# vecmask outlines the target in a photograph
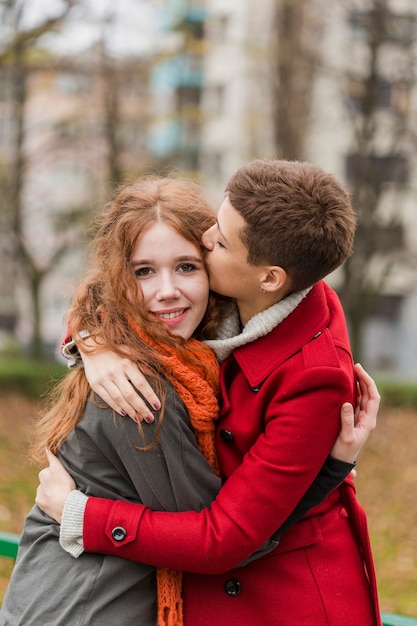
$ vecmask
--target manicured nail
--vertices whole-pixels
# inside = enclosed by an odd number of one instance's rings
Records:
[[[154,418],[153,415],[149,414],[144,416],[144,420],[149,424],[154,422]]]
[[[120,409],[120,415],[124,417],[128,414],[122,409],[121,411]]]
[[[159,401],[155,401],[152,405],[155,410],[159,410],[161,407],[161,405]]]

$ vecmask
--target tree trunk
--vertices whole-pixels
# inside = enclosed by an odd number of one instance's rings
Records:
[[[277,158],[283,158],[291,160],[303,160],[305,151],[305,143],[311,111],[311,99],[319,56],[317,43],[314,39],[314,33],[316,29],[316,20],[317,6],[311,5],[310,0],[294,0],[290,1],[280,0],[276,2],[275,17],[275,31],[277,44],[275,54],[273,76],[273,88],[274,132]]]
[[[33,327],[30,351],[32,358],[37,359],[41,359],[46,357],[42,339],[41,324],[42,317],[41,310],[41,288],[44,275],[39,272],[33,271],[31,279],[31,289],[33,312]]]

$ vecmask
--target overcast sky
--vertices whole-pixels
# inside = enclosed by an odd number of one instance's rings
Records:
[[[46,36],[42,41],[58,52],[66,53],[81,50],[90,46],[99,39],[107,18],[113,24],[108,30],[106,38],[109,44],[108,52],[116,55],[123,54],[138,54],[147,52],[155,49],[158,37],[158,0],[83,0],[83,6],[72,8],[65,27],[61,33]],[[48,17],[52,17],[62,10],[62,0],[25,0],[24,25],[32,25]]]

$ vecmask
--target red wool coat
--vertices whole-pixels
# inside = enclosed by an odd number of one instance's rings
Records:
[[[365,515],[357,501],[352,483],[348,480],[283,535],[277,550],[242,567],[236,567],[273,534],[291,512],[318,473],[331,449],[340,427],[340,408],[343,401],[355,401],[355,379],[344,315],[337,296],[324,282],[319,282],[291,315],[266,336],[237,349],[222,365],[221,382],[223,405],[216,435],[218,453],[225,483],[211,507],[200,512],[171,513],[155,512],[141,505],[89,498],[84,518],[84,543],[86,551],[108,553],[159,566],[184,570],[184,616],[186,626],[371,626],[381,625],[373,566]]]

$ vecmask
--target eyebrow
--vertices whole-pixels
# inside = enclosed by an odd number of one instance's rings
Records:
[[[201,258],[190,255],[180,256],[175,258],[174,261],[175,263],[188,262],[192,262],[196,263],[203,264],[203,259]],[[156,259],[138,259],[132,261],[131,264],[133,267],[141,265],[145,265],[154,263]]]

